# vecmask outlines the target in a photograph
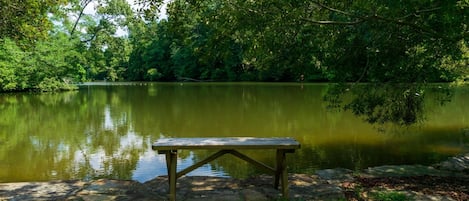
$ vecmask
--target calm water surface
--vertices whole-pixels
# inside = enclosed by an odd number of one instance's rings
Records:
[[[117,84],[93,84],[82,86],[79,91],[62,93],[34,94],[25,93],[15,94],[0,94],[0,182],[35,181],[62,179],[89,179],[102,178],[133,179],[143,182],[166,173],[165,158],[151,150],[151,142],[164,137],[220,137],[243,136],[268,137],[295,137],[302,145],[302,149],[288,156],[289,172],[311,173],[318,169],[341,167],[352,169],[359,169],[371,166],[398,164],[431,164],[457,154],[469,151],[469,87],[451,87],[443,102],[440,94],[429,91],[425,96],[423,120],[411,126],[403,127],[390,124],[372,125],[348,111],[328,108],[330,104],[322,99],[332,85],[324,84],[308,84],[198,83],[123,83]],[[203,175],[241,177],[260,173],[250,165],[231,156],[225,156],[198,169],[189,175]],[[210,151],[182,151],[178,163],[180,169],[191,165],[194,161],[209,155]],[[272,164],[273,152],[245,152],[268,164]]]

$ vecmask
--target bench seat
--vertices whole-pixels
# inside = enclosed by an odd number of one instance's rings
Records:
[[[176,199],[176,179],[203,165],[208,163],[221,156],[229,153],[254,165],[274,175],[274,187],[277,189],[281,179],[282,187],[282,194],[284,197],[288,197],[288,177],[286,167],[287,165],[285,155],[287,153],[293,153],[295,150],[300,148],[300,143],[292,138],[283,138],[279,137],[275,138],[238,137],[237,137],[228,137],[224,138],[162,138],[153,143],[152,149],[158,151],[159,154],[166,154],[166,163],[168,171],[169,191],[169,197],[172,201]],[[219,151],[187,168],[179,172],[176,172],[177,166],[177,152],[182,149],[191,150],[210,149]],[[250,149],[255,150],[268,149],[272,149],[276,150],[276,167],[272,168],[265,164],[255,160],[237,151],[241,149]]]

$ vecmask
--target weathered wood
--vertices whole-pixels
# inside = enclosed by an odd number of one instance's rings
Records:
[[[277,189],[278,189],[280,178],[281,174],[282,174],[281,170],[283,162],[284,159],[282,158],[279,150],[277,150],[276,155],[275,173],[274,176],[274,188]]]
[[[292,150],[300,148],[300,144],[295,139],[291,138],[263,138],[241,137],[229,137],[225,138],[162,138],[157,141],[152,145],[152,149],[161,151],[166,150],[193,149],[292,149]]]
[[[169,164],[169,176],[168,174],[169,186],[170,190],[169,195],[170,201],[175,201],[176,199],[176,184],[177,176],[176,178],[177,172],[177,152],[172,152],[172,151],[166,153],[167,157],[168,158],[170,159]],[[169,158],[168,156],[169,154]]]
[[[278,188],[280,182],[282,185],[282,193],[284,197],[288,197],[288,177],[286,167],[287,166],[285,154],[288,153],[293,153],[295,150],[300,148],[299,142],[292,138],[263,138],[241,137],[230,137],[228,138],[161,138],[152,145],[152,149],[158,151],[158,153],[166,155],[166,160],[168,171],[168,178],[170,190],[169,198],[172,201],[176,200],[176,179],[211,161],[215,160],[219,157],[229,153],[256,166],[257,167],[263,169],[269,173],[274,174],[274,187]],[[203,160],[179,172],[176,171],[177,167],[177,151],[180,149],[216,149],[220,150]],[[277,150],[276,161],[276,167],[272,168],[237,151],[234,149],[273,149]]]
[[[181,171],[177,173],[177,178],[178,178],[192,171],[201,166],[210,162],[227,153],[229,153],[229,150],[222,150],[215,153],[203,160],[196,163],[197,164],[192,165]]]
[[[255,160],[235,150],[230,150],[229,153],[241,159],[254,165],[260,169],[262,169],[268,173],[270,174],[274,174],[275,172],[276,171],[272,168],[261,162]]]
[[[277,150],[277,159],[276,176],[275,181],[276,179],[276,184],[278,185],[278,178],[279,176],[281,181],[282,187],[282,194],[283,196],[288,198],[288,178],[287,167],[285,151],[283,150]]]

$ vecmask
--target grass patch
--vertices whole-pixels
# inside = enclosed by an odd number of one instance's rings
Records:
[[[414,200],[413,198],[403,193],[392,191],[381,191],[373,193],[372,192],[371,196],[374,200],[381,201],[410,201]]]

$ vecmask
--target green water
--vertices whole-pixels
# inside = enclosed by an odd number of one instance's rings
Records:
[[[101,178],[134,179],[142,182],[167,173],[164,157],[151,150],[151,143],[161,137],[217,137],[240,136],[271,137],[295,137],[303,146],[297,153],[288,154],[289,172],[311,173],[318,169],[341,167],[352,169],[359,169],[371,166],[397,164],[431,164],[457,154],[469,151],[469,87],[453,87],[444,93],[426,90],[421,119],[418,123],[404,127],[392,124],[374,125],[365,122],[363,117],[356,116],[349,111],[328,108],[331,104],[323,99],[332,86],[327,84],[182,83],[124,83],[118,84],[95,84],[82,86],[79,91],[60,93],[34,94],[27,93],[11,94],[0,94],[0,182],[53,180],[58,179],[86,179]],[[260,173],[250,165],[231,156],[227,156],[202,167],[191,174],[202,175],[243,177]],[[182,151],[180,155],[179,167],[183,168],[211,153],[207,151]],[[245,153],[271,165],[274,154],[270,151],[249,151]]]

